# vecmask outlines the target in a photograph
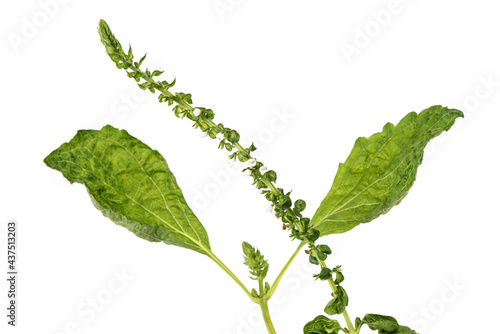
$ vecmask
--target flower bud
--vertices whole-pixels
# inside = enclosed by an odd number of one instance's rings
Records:
[[[234,144],[235,143],[239,141],[240,137],[240,135],[235,130],[231,130],[228,134],[228,141]]]

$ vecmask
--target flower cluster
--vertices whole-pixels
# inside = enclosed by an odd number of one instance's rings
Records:
[[[238,132],[225,126],[221,123],[217,124],[214,121],[214,113],[211,109],[200,107],[194,107],[191,94],[175,92],[170,90],[175,84],[175,79],[171,82],[155,80],[164,72],[156,70],[152,72],[147,69],[143,72],[140,68],[147,55],[145,55],[137,62],[133,62],[134,56],[130,45],[128,52],[124,52],[119,42],[114,36],[105,22],[101,20],[99,29],[101,40],[105,47],[106,51],[117,67],[126,71],[128,77],[135,79],[141,89],[160,93],[158,97],[159,102],[166,102],[170,105],[174,105],[173,110],[177,117],[189,119],[194,122],[193,127],[201,130],[200,136],[219,140],[219,149],[225,149],[231,153],[228,158],[228,163],[232,166],[237,159],[243,163],[247,163],[247,167],[243,169],[243,174],[253,178],[253,183],[261,192],[271,204],[268,210],[274,212],[275,216],[283,222],[283,230],[289,229],[291,239],[298,239],[308,243],[310,256],[309,261],[326,269],[324,261],[331,251],[327,250],[325,245],[315,245],[316,240],[320,237],[320,232],[311,226],[309,218],[303,217],[302,213],[306,207],[306,201],[299,199],[292,203],[291,193],[275,186],[277,175],[275,171],[269,169],[261,162],[254,158],[252,154],[256,149],[253,143],[246,149],[239,144],[240,136]]]

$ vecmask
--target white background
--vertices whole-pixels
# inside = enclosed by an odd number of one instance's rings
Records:
[[[217,151],[217,142],[200,138],[188,120],[176,119],[167,104],[159,104],[153,94],[138,95],[138,87],[108,59],[95,30],[100,18],[106,19],[124,47],[131,43],[137,58],[148,52],[146,67],[163,70],[168,81],[177,76],[177,91],[192,93],[195,105],[213,108],[218,121],[239,131],[243,141],[253,137],[259,149],[255,155],[278,173],[278,186],[294,190],[293,197],[307,200],[306,214],[311,217],[331,185],[338,163],[345,160],[356,138],[380,131],[387,120],[395,123],[407,113],[439,104],[462,109],[467,117],[429,145],[416,182],[406,199],[388,214],[345,234],[325,239],[335,250],[327,263],[343,265],[350,302],[348,310],[352,318],[369,313],[389,314],[423,334],[493,332],[500,309],[497,266],[499,250],[498,188],[498,134],[500,95],[499,7],[492,1],[388,1],[249,1],[237,0],[173,1],[30,1],[1,2],[1,150],[0,219],[2,223],[1,268],[5,268],[5,228],[8,218],[19,221],[19,305],[18,326],[7,333],[154,333],[265,334],[257,309],[220,269],[200,254],[170,246],[149,243],[107,220],[93,207],[82,185],[70,185],[60,173],[46,167],[41,160],[80,129],[96,129],[107,123],[126,130],[164,154],[188,201],[208,232],[213,250],[249,286],[253,286],[242,263],[240,244],[245,239],[260,248],[272,264],[268,277],[271,282],[296,247],[281,229],[281,224],[264,210],[269,205],[250,184],[250,179],[225,169],[226,152]],[[310,278],[314,270],[301,254],[276,297],[272,315],[278,333],[302,333],[303,325],[321,312],[329,297],[329,287]],[[1,329],[6,328],[6,281],[0,280]],[[342,50],[348,44],[357,51],[347,57]],[[114,279],[124,271],[124,282]],[[89,303],[96,298],[98,312]]]

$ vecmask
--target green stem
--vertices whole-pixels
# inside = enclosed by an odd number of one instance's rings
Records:
[[[260,277],[258,281],[259,289],[259,296],[262,297],[264,296],[264,278]]]
[[[265,324],[269,334],[276,334],[270,315],[268,307],[268,300],[271,298],[285,273],[299,252],[306,243],[303,241],[297,248],[285,265],[275,280],[270,289],[265,295],[263,293],[262,280],[259,280],[259,294],[261,297],[259,303],[263,316]]]
[[[302,241],[290,258],[276,278],[269,291],[267,292],[265,298],[270,299],[279,285],[280,281],[291,264],[302,248],[306,243],[305,241]]]
[[[287,270],[301,249],[308,242],[302,241],[275,280],[269,291],[265,295],[263,289],[263,280],[259,280],[259,292],[260,298],[254,298],[245,286],[224,264],[210,251],[208,255],[240,286],[251,300],[259,304],[261,307],[265,323],[269,333],[274,334],[276,333],[271,320],[267,304],[267,302],[272,296],[276,290],[279,283]],[[167,89],[158,89],[163,93],[167,95],[173,95],[176,102],[186,108],[188,113],[192,113],[193,107],[181,99],[177,98],[174,93],[170,93]],[[348,327],[350,334],[357,334],[348,315],[346,310],[344,310],[343,315]],[[265,179],[261,179],[274,194],[280,194],[272,182]],[[336,285],[331,277],[328,282],[333,292],[336,293]],[[315,252],[316,257],[319,261],[322,268],[327,268],[326,264],[317,256],[317,252]],[[240,151],[244,151],[244,149],[237,141],[233,146]],[[214,122],[210,120],[203,120],[211,127],[217,126]],[[155,81],[151,78],[143,78],[151,84]],[[292,209],[287,209],[289,214],[293,215]],[[303,232],[300,224],[298,227],[301,232]],[[140,71],[138,68],[134,70]]]
[[[347,325],[350,334],[356,334],[355,328],[354,327],[351,321],[347,312],[347,310],[344,310],[343,313],[342,313]]]
[[[348,311],[344,309],[344,310],[342,314],[346,322],[349,332],[349,334],[356,334],[356,331],[353,325],[347,312]],[[328,282],[334,294],[338,291],[335,284],[333,278],[328,278]],[[318,253],[316,249],[314,249],[314,254],[315,256],[318,260],[320,264],[321,268],[327,268],[327,267],[324,261],[319,258]]]
[[[260,305],[264,320],[267,329],[269,334],[276,334],[276,331],[271,320],[271,319],[268,307],[267,299],[265,298],[261,298],[259,304]]]
[[[311,248],[314,254],[313,254],[319,262],[322,269],[324,268],[328,268],[323,260],[321,260],[318,254],[318,252],[315,248]],[[327,280],[334,294],[338,291],[337,290],[336,286],[332,277],[331,277]]]
[[[117,64],[119,68],[125,68],[130,77],[141,78],[151,85],[149,87],[153,93],[155,88],[169,98],[169,104],[174,100],[179,106],[183,107],[189,118],[194,120],[194,108],[181,97],[174,92],[170,93],[168,87],[164,87],[161,83],[154,81],[154,75],[148,71],[145,73],[140,70],[140,64],[131,62],[133,57],[130,49],[128,56],[124,53],[118,41],[113,35],[104,21],[101,21],[99,31],[102,41],[106,48],[106,51],[113,61]],[[267,329],[270,334],[277,334],[271,321],[267,302],[271,298],[284,274],[300,250],[307,243],[303,240],[286,264],[267,293],[264,293],[263,279],[259,279],[259,297],[254,297],[245,286],[223,262],[210,250],[206,250],[206,254],[220,267],[240,286],[250,299],[260,305]],[[290,231],[294,226],[295,222],[300,222],[300,215],[294,212],[289,207],[282,219],[284,223],[290,223]],[[280,193],[273,183],[263,177],[261,180],[269,189],[274,195],[280,195]],[[356,334],[346,310],[344,310],[343,315],[349,329],[349,334]],[[310,242],[311,249],[314,249],[314,254],[319,261],[322,268],[326,268],[325,262],[320,259],[314,246],[314,242]],[[216,127],[215,123],[208,119],[202,117],[197,120],[203,122],[211,127]],[[302,233],[308,232],[304,224],[297,224],[297,230]],[[332,277],[328,281],[335,295],[337,289]],[[237,142],[233,144],[235,148],[241,152],[246,150]],[[123,59],[120,60],[115,59],[117,54]],[[127,69],[134,71],[129,73]],[[293,219],[286,219],[293,216]],[[141,83],[141,88],[145,88]],[[186,115],[177,115],[182,117]]]
[[[251,295],[251,294],[246,287],[236,276],[213,252],[209,251],[208,251],[207,254],[212,260],[230,276],[243,290],[247,295],[250,299],[256,303],[259,303],[259,299]]]
[[[250,299],[260,305],[266,326],[267,329],[270,334],[274,334],[276,333],[272,323],[267,304],[267,301],[272,297],[285,273],[303,246],[308,242],[302,241],[283,268],[275,280],[270,289],[265,295],[264,293],[263,284],[263,280],[259,280],[259,292],[260,298],[254,298],[245,286],[224,264],[214,254],[210,252],[209,256],[237,283],[244,291]],[[349,334],[357,334],[346,310],[343,310],[343,316],[349,330]],[[179,104],[187,108],[189,113],[192,113],[193,107],[186,103],[181,99],[176,98],[174,93],[174,100]],[[272,192],[278,195],[278,191],[273,183],[265,179],[261,179]],[[336,293],[336,285],[331,277],[328,282],[333,292]],[[244,151],[244,148],[237,142],[233,144],[237,150]],[[212,120],[204,120],[210,127],[217,126]],[[321,259],[320,262],[321,268],[327,268],[326,264]],[[160,91],[165,94],[173,95],[167,90],[161,89]],[[152,84],[153,79],[145,79]],[[290,208],[288,213],[293,214]],[[303,232],[300,225],[297,227]],[[316,252],[316,258],[319,259],[319,257]]]

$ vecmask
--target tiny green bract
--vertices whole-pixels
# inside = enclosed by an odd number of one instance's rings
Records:
[[[410,334],[416,332],[399,324],[393,317],[369,313],[352,321],[346,310],[349,302],[347,293],[341,285],[344,279],[340,266],[328,267],[325,261],[332,252],[329,246],[316,243],[321,236],[346,232],[363,223],[367,223],[386,213],[404,198],[415,181],[418,167],[422,161],[425,147],[430,140],[451,128],[457,118],[463,116],[461,111],[440,106],[433,106],[418,113],[410,112],[396,126],[388,122],[379,133],[357,139],[351,152],[345,162],[341,163],[330,190],[311,219],[301,215],[307,203],[300,199],[292,201],[290,193],[276,186],[277,174],[251,156],[256,147],[252,144],[246,149],[239,144],[240,136],[237,131],[214,122],[214,112],[210,109],[193,106],[191,94],[179,93],[170,90],[176,82],[158,81],[161,71],[140,70],[146,56],[135,62],[131,47],[125,52],[105,21],[101,20],[98,31],[106,52],[119,69],[124,69],[129,77],[135,79],[141,89],[159,93],[158,100],[172,106],[176,117],[191,119],[194,128],[199,128],[203,134],[219,142],[219,148],[230,152],[229,161],[238,160],[247,164],[243,172],[253,178],[253,183],[270,202],[272,211],[290,233],[290,237],[302,242],[271,285],[265,281],[269,266],[261,251],[243,241],[244,264],[249,267],[251,278],[258,282],[257,287],[249,290],[211,250],[208,236],[203,226],[187,204],[175,178],[162,155],[125,131],[108,125],[99,130],[81,130],[68,143],[64,143],[43,160],[48,166],[61,172],[68,181],[84,184],[95,206],[107,217],[145,240],[183,247],[206,255],[224,270],[261,309],[268,333],[276,333],[269,314],[268,303],[284,274],[301,249],[306,246],[310,264],[318,267],[318,274],[312,275],[315,279],[329,282],[332,298],[323,309],[329,316],[342,315],[345,327],[338,321],[324,315],[319,315],[303,327],[304,334],[348,333],[358,334],[363,324],[381,334]]]

